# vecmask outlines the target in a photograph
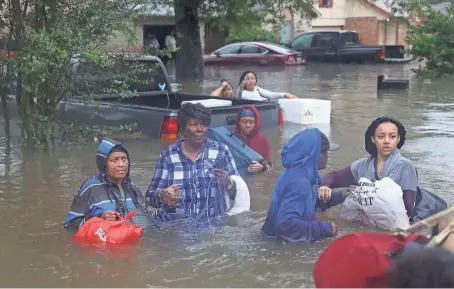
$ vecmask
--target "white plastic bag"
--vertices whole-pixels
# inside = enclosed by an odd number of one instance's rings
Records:
[[[236,195],[235,199],[232,204],[226,191],[224,197],[228,210],[227,215],[231,216],[239,214],[250,210],[250,193],[248,187],[246,183],[240,176],[232,175],[231,178],[235,181],[236,185]]]
[[[403,199],[403,192],[399,185],[387,177],[379,181],[373,182],[366,178],[361,178],[355,191],[351,193],[343,203],[340,217],[349,221],[368,221],[374,225],[383,229],[393,231],[399,229],[405,229],[410,226]]]

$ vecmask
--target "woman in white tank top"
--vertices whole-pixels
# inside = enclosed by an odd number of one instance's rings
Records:
[[[257,86],[257,77],[255,73],[251,71],[245,71],[241,76],[239,86],[236,94],[236,98],[246,99],[251,100],[266,101],[273,98],[285,98],[292,99],[297,97],[291,93],[283,92],[272,92]]]

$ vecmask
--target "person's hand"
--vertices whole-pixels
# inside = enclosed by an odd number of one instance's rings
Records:
[[[224,88],[225,88],[229,85],[227,81],[223,81],[221,84],[221,87]]]
[[[288,99],[295,99],[298,98],[294,95],[290,93],[285,93],[284,97]]]
[[[263,171],[264,167],[265,166],[255,161],[251,161],[253,162],[249,165],[248,170],[248,172],[253,173],[257,173]]]
[[[213,173],[216,178],[217,178],[219,182],[227,187],[230,185],[231,185],[231,180],[229,174],[229,173],[224,170],[215,168],[214,170],[213,168]]]
[[[343,201],[344,200],[356,190],[357,186],[355,185],[351,185],[346,189],[348,190],[346,190],[341,193],[342,197]]]
[[[338,233],[339,231],[337,227],[334,222],[328,222],[332,225],[333,233],[333,237],[335,237]]]
[[[323,201],[323,202],[327,202],[331,200],[332,191],[329,187],[325,186],[320,186],[318,190],[318,195],[319,199]]]
[[[160,198],[163,203],[169,207],[173,208],[176,207],[180,199],[179,186],[177,185],[172,185],[162,190],[159,194]]]
[[[115,221],[117,220],[117,216],[115,211],[105,211],[101,216],[101,218],[107,221]]]

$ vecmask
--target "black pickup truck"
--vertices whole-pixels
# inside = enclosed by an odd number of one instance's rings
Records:
[[[212,119],[209,127],[225,126],[230,127],[234,125],[236,114],[241,106],[247,104],[252,104],[259,110],[262,120],[262,128],[277,126],[283,118],[277,102],[262,102],[239,99],[230,99],[201,95],[177,92],[173,92],[165,67],[159,58],[152,56],[139,56],[130,59],[158,67],[153,72],[152,81],[146,84],[131,84],[131,90],[137,91],[137,96],[133,97],[123,98],[119,95],[97,95],[99,101],[95,102],[76,95],[69,96],[57,106],[59,115],[64,121],[100,126],[115,127],[136,124],[139,131],[149,136],[159,138],[171,138],[177,136],[177,113],[183,101],[197,101],[211,99],[227,100],[231,101],[231,105],[211,108]]]
[[[304,33],[295,38],[290,45],[291,48],[302,53],[308,62],[331,62],[354,63],[404,63],[413,60],[405,57],[405,50],[403,46],[390,45],[386,46],[380,45],[375,46],[369,45],[362,45],[359,39],[359,35],[356,31],[342,30],[336,30],[332,31],[320,31]]]

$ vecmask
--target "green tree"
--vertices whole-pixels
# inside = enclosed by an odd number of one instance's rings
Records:
[[[120,94],[125,97],[133,95],[125,83],[139,80],[136,73],[120,73],[117,68],[125,66],[124,55],[108,56],[103,50],[108,40],[121,34],[127,36],[131,45],[137,43],[126,22],[137,12],[137,7],[146,3],[142,0],[117,0],[113,1],[95,0],[10,0],[2,2],[0,14],[0,27],[7,31],[3,49],[7,49],[11,43],[15,44],[15,56],[0,59],[2,83],[1,98],[4,104],[7,92],[14,85],[17,108],[22,119],[26,139],[29,144],[42,146],[47,144],[58,127],[57,114],[57,107],[62,99],[72,92],[92,99],[100,93]],[[80,77],[78,68],[81,63],[90,64],[91,74],[98,76],[89,78]],[[114,79],[119,81],[106,84],[106,79]],[[140,69],[149,69],[144,67],[136,67]]]
[[[201,21],[215,20],[221,25],[229,26],[234,23],[237,25],[248,25],[251,19],[261,18],[263,22],[272,23],[278,23],[282,18],[282,11],[286,8],[290,8],[295,15],[299,15],[304,19],[314,18],[315,12],[313,7],[315,0],[210,0],[160,0],[159,4],[168,7],[168,10],[174,8],[177,34],[176,38],[179,49],[176,61],[176,75],[178,79],[199,79],[203,77],[203,54],[201,46],[201,39],[199,31],[199,25]]]
[[[454,74],[454,8],[452,1],[445,14],[435,10],[426,4],[418,15],[422,21],[417,24],[410,24],[407,36],[407,41],[411,46],[410,53],[416,58],[424,61],[424,65],[415,71],[420,76],[438,77],[453,76]]]

